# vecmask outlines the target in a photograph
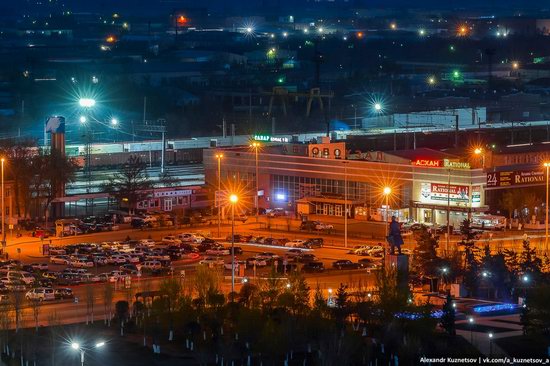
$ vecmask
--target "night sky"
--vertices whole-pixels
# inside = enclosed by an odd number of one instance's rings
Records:
[[[82,12],[86,11],[97,12],[126,11],[126,13],[143,14],[151,14],[151,12],[161,12],[184,8],[208,7],[212,11],[252,11],[259,12],[263,9],[268,9],[281,11],[292,10],[296,11],[321,4],[310,0],[203,0],[199,2],[195,0],[99,0],[95,1],[85,0],[53,0],[59,3],[63,3],[74,11]],[[444,1],[438,0],[418,0],[411,3],[411,0],[336,0],[336,3],[364,8],[373,7],[435,8],[442,9],[448,8],[493,10],[528,9],[550,9],[550,0],[448,0]],[[36,0],[0,0],[0,10],[16,12],[23,7],[30,7],[35,9]]]

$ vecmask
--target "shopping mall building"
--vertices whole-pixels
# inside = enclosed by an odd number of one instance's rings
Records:
[[[349,216],[361,220],[382,220],[388,206],[392,215],[399,215],[400,219],[428,223],[446,224],[448,211],[450,223],[456,226],[472,213],[487,211],[484,187],[487,179],[482,169],[470,167],[470,162],[461,160],[458,156],[423,148],[412,150],[353,152],[346,151],[345,142],[331,142],[326,138],[319,138],[315,143],[263,142],[257,153],[253,148],[241,147],[218,149],[206,149],[204,153],[205,179],[212,192],[217,191],[219,167],[222,192],[238,189],[247,196],[250,208],[254,208],[254,193],[256,182],[256,169],[258,173],[258,205],[260,209],[281,208],[298,215],[313,215],[344,216],[346,203],[349,208]],[[391,188],[391,193],[384,195],[385,186]],[[218,166],[217,154],[223,154]]]

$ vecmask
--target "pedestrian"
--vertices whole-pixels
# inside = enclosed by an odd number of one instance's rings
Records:
[[[401,253],[401,246],[404,243],[401,234],[401,226],[396,216],[392,216],[392,220],[389,227],[389,234],[387,240],[390,245],[391,251],[390,249],[390,254],[395,255],[395,247],[397,247],[399,256]]]

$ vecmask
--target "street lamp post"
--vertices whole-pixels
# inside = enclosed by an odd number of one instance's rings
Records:
[[[232,301],[234,301],[235,283],[235,263],[234,242],[234,238],[235,210],[235,206],[238,201],[238,196],[235,194],[231,194],[229,198],[231,205],[232,222],[231,231],[231,258],[232,262],[231,267],[231,278],[232,284],[231,282]]]
[[[92,347],[85,347],[76,342],[71,343],[71,348],[75,350],[80,352],[80,354],[81,366],[84,366],[85,356],[85,352],[92,349],[96,349],[101,348],[106,345],[104,341],[99,341]]]
[[[468,320],[470,327],[470,342],[473,346],[473,331],[474,323],[474,319],[473,317],[469,317]]]
[[[218,214],[218,238],[220,238],[221,234],[221,202],[220,198],[221,192],[221,159],[223,158],[223,154],[218,152],[215,156],[217,160],[217,181],[218,185],[216,195]]]
[[[480,156],[481,156],[482,160],[482,167],[484,170],[485,166],[485,154],[482,148],[477,148],[474,150],[474,154]]]
[[[254,148],[255,152],[255,193],[254,197],[255,209],[256,222],[258,222],[259,218],[258,216],[259,214],[258,189],[259,191],[259,171],[258,150],[261,145],[257,142],[253,142],[251,146],[252,147]]]
[[[390,195],[392,191],[390,187],[384,187],[383,192],[385,199],[385,237],[383,242],[384,244],[384,262],[385,264],[386,250],[386,246],[388,234],[388,226],[389,206],[389,195]]]
[[[548,251],[548,241],[549,221],[549,215],[548,211],[549,199],[549,188],[550,166],[550,162],[546,162],[545,161],[544,166],[546,169],[546,192],[545,213],[545,250]]]

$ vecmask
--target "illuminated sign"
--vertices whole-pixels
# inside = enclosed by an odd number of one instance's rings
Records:
[[[459,169],[470,169],[470,164],[467,162],[461,162],[451,161],[447,159],[444,159],[443,162],[444,167],[448,168]]]
[[[265,135],[254,135],[253,139],[257,141],[272,142],[284,143],[288,143],[289,142],[289,138],[287,137],[280,137]]]
[[[434,167],[441,167],[443,162],[440,160],[422,159],[418,159],[415,161],[413,161],[413,165],[419,166]]]
[[[532,170],[528,171],[505,171],[490,173],[487,174],[487,187],[505,187],[514,186],[531,185],[544,184],[546,181],[544,171],[540,170]]]
[[[434,183],[422,182],[421,185],[421,194],[420,201],[428,203],[435,201],[465,202],[469,202],[469,193],[470,191],[468,186],[456,185],[451,185]]]
[[[452,169],[470,169],[470,165],[468,162],[464,162],[452,161],[448,159],[439,160],[429,159],[417,159],[411,163],[416,166],[433,167],[442,167]]]

